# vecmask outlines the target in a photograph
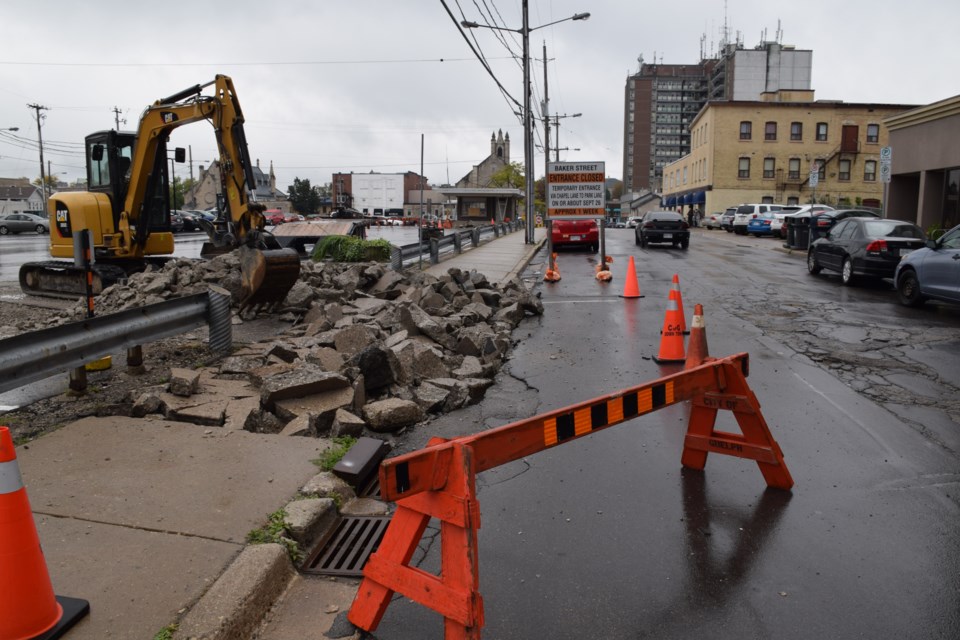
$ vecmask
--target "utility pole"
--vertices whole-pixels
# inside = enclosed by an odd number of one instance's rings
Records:
[[[547,52],[544,40],[543,45],[544,82],[543,116],[544,128],[545,171],[545,182],[548,171],[549,164],[550,130],[549,110],[548,89]]]
[[[547,85],[548,79],[547,62],[547,51],[544,39],[543,46],[544,84],[543,115],[544,129],[544,144],[545,160],[544,183],[544,201],[549,208],[548,181],[550,157],[549,151],[550,133],[549,110],[548,90]],[[549,216],[549,209],[548,207],[544,216],[544,222],[546,229],[547,249],[546,254],[549,258],[552,254],[552,222]]]
[[[38,128],[38,140],[40,164],[41,176],[41,188],[42,198],[44,205],[44,210],[46,210],[47,204],[47,199],[46,180],[44,162],[43,152],[42,133],[41,129],[42,121],[45,116],[41,115],[41,112],[49,109],[38,104],[27,104],[28,108],[34,109]]]
[[[120,126],[121,120],[120,118],[121,110],[115,106],[112,110],[115,116],[115,130],[118,131],[120,130]],[[126,120],[121,121],[126,124]]]

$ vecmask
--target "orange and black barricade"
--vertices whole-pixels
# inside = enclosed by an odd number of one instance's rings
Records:
[[[363,580],[348,616],[354,625],[370,632],[376,629],[395,591],[443,615],[446,640],[479,639],[484,617],[482,599],[479,593],[479,566],[477,542],[480,514],[475,485],[476,474],[683,401],[694,401],[680,463],[684,466],[703,470],[709,452],[756,460],[768,487],[790,490],[794,484],[780,450],[761,414],[759,403],[745,381],[749,371],[749,354],[743,353],[705,362],[651,382],[469,436],[449,440],[433,439],[424,449],[383,461],[379,472],[382,499],[397,502],[397,509],[379,548],[366,565]],[[409,564],[431,517],[441,520],[441,571],[438,577]],[[732,410],[743,435],[714,430],[718,410]]]

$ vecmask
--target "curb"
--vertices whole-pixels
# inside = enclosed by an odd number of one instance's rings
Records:
[[[183,618],[173,638],[181,640],[234,640],[251,637],[276,599],[283,593],[296,574],[284,547],[279,544],[268,544],[248,545]]]
[[[211,586],[180,620],[173,640],[240,640],[253,637],[264,625],[272,608],[277,604],[300,573],[283,545],[275,543],[254,544],[248,543]],[[338,516],[387,514],[388,506],[377,500],[353,497],[351,489],[327,472],[316,475],[301,491],[316,483],[324,485],[323,493],[338,494],[345,498],[345,505],[338,512],[332,497],[295,499],[285,505],[287,530],[306,554],[337,525]],[[329,629],[316,629],[321,634]]]

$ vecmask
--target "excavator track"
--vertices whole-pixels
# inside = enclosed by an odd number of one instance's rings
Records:
[[[20,286],[23,292],[30,295],[74,299],[86,296],[86,270],[67,261],[24,262],[19,271]],[[97,295],[110,286],[126,279],[129,275],[123,267],[110,264],[94,264],[92,268],[93,273],[92,294]]]

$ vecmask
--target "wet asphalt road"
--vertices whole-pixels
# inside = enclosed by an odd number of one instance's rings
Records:
[[[716,357],[744,351],[750,353],[750,384],[796,483],[791,493],[767,489],[754,461],[710,454],[704,472],[683,471],[679,462],[689,405],[676,405],[485,473],[478,477],[480,585],[485,611],[484,638],[959,638],[960,634],[960,415],[956,383],[960,369],[960,308],[932,306],[918,310],[900,308],[890,287],[844,288],[836,276],[809,277],[802,257],[778,250],[776,241],[697,230],[687,252],[663,247],[637,248],[630,230],[610,230],[606,252],[614,257],[612,284],[593,280],[595,255],[563,251],[559,258],[560,284],[542,284],[543,255],[525,273],[541,293],[547,314],[523,323],[514,337],[521,338],[507,367],[482,403],[412,431],[403,450],[419,448],[429,436],[453,437],[518,420],[651,380],[675,370],[654,364],[672,274],[678,273],[688,318],[695,302],[704,304],[710,353]],[[443,638],[440,616],[399,596],[394,599],[375,635],[382,640]],[[439,570],[437,529],[431,525],[413,561],[428,571]],[[620,299],[628,255],[635,255],[642,300]],[[737,432],[733,417],[721,411],[716,428]]]

